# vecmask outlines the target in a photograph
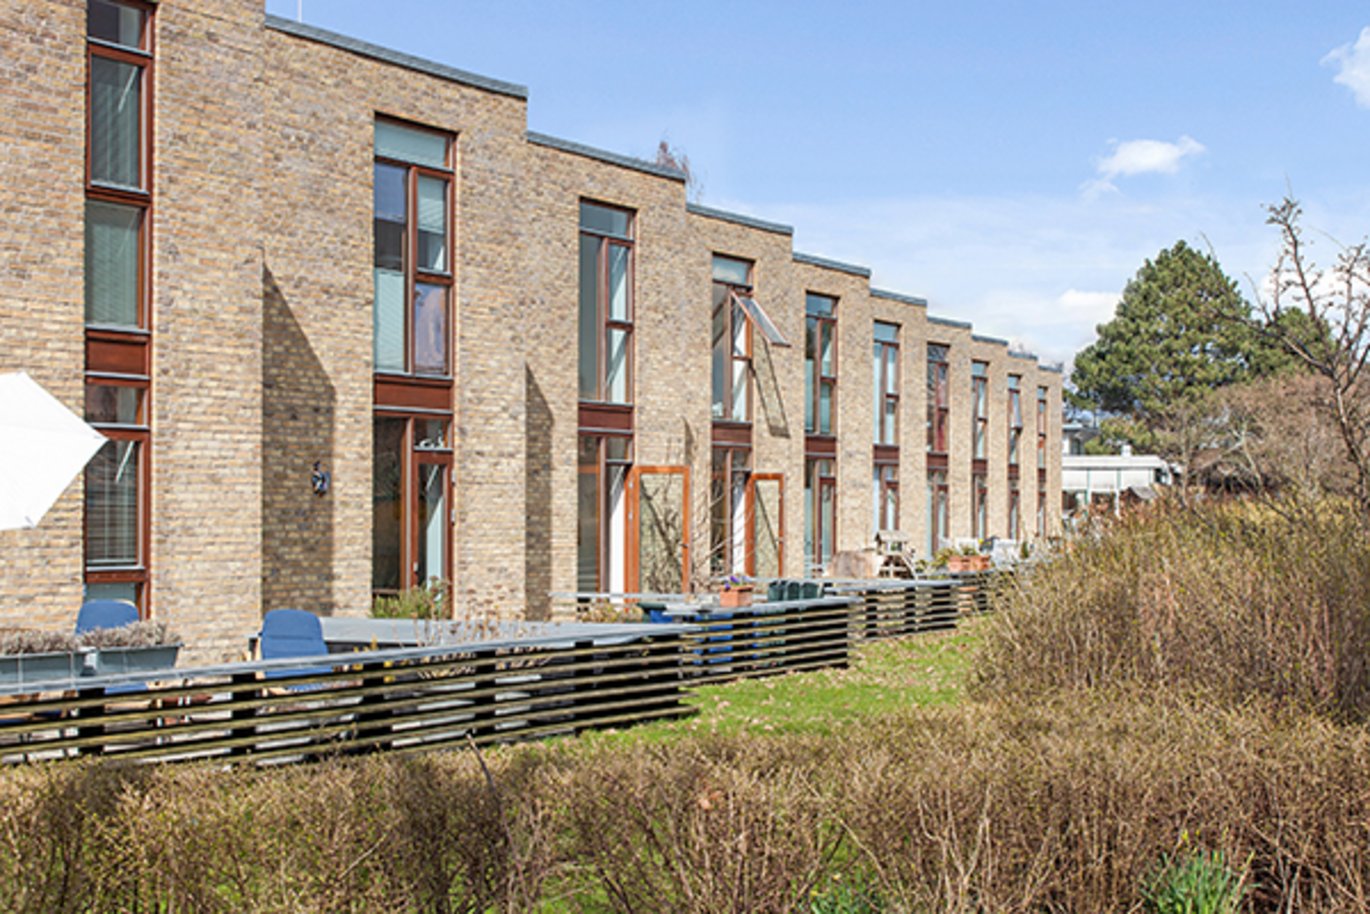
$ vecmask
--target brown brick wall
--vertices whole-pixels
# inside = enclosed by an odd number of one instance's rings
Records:
[[[370,603],[372,480],[372,141],[377,113],[448,131],[456,137],[454,590],[458,615],[546,615],[548,592],[575,589],[578,201],[587,198],[635,210],[635,443],[637,464],[690,467],[695,567],[702,573],[709,547],[711,256],[718,253],[755,261],[755,293],[792,347],[755,345],[753,388],[753,470],[785,476],[785,572],[803,573],[805,291],[835,296],[838,303],[838,549],[860,549],[872,542],[871,354],[874,319],[901,325],[901,526],[919,549],[925,539],[925,360],[928,341],[951,345],[951,534],[970,535],[970,359],[991,361],[991,530],[1002,532],[1007,512],[1005,375],[1022,371],[1024,400],[1023,524],[1030,531],[1035,507],[1035,390],[1040,382],[1052,390],[1049,486],[1060,492],[1060,377],[958,328],[929,321],[923,306],[871,294],[865,276],[794,259],[791,235],[687,210],[680,181],[525,140],[526,102],[264,27],[259,0],[165,0],[157,9],[156,139],[153,292],[152,606],[188,637],[191,659],[217,658],[240,650],[264,608],[298,607],[324,613],[364,613]],[[0,109],[7,125],[3,206],[0,370],[26,369],[78,412],[82,401],[84,2],[0,5]],[[70,625],[81,596],[81,494],[77,483],[36,530],[2,534],[2,624]],[[330,494],[314,496],[308,481],[315,462],[333,475]],[[1051,530],[1058,531],[1059,494],[1048,499]]]
[[[0,372],[25,371],[79,415],[83,408],[83,297],[85,6],[82,0],[36,3],[11,0],[0,5],[0,112],[3,116],[4,158],[0,194]],[[0,625],[29,625],[60,629],[72,627],[82,594],[82,485],[77,479],[35,529],[0,532]]]
[[[182,0],[158,5],[156,36],[153,274],[152,489],[151,602],[155,615],[167,619],[187,641],[189,659],[215,659],[240,653],[259,621],[261,565],[262,368],[261,273],[259,167],[262,152],[260,74],[263,31],[261,5],[250,0]]]
[[[321,612],[364,614],[370,605],[372,405],[372,174],[374,121],[378,112],[449,132],[456,137],[455,434],[456,510],[453,591],[458,614],[520,615],[524,602],[525,379],[524,352],[526,294],[522,207],[525,107],[521,100],[467,87],[268,29],[265,186],[272,205],[264,213],[266,320],[271,331],[265,423],[266,562],[263,574],[266,607],[297,606]],[[315,460],[332,473],[332,493],[322,498],[313,495],[307,483]]]

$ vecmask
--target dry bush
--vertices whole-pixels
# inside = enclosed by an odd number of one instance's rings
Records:
[[[1370,588],[1370,546],[1349,503],[1326,499],[1315,502],[1213,502],[1188,511],[1166,503],[1129,514],[1096,535],[1079,539],[1059,559],[1039,568],[1005,600],[1005,609],[990,628],[975,670],[977,695],[1023,697],[1062,687],[1170,687],[1236,702],[1258,695],[1349,721],[1370,720]]]
[[[1247,908],[1254,912],[1364,912],[1370,907],[1370,741],[1362,728],[1340,728],[1316,717],[1277,714],[1263,708],[1220,709],[1166,698],[1143,699],[1095,694],[1056,697],[1039,705],[985,704],[912,714],[864,732],[846,747],[853,763],[843,770],[835,811],[889,910],[915,912],[1119,912],[1139,910],[1139,889],[1158,861],[1182,847],[1221,850],[1229,861],[1248,861],[1255,887]]]
[[[589,760],[562,773],[555,788],[566,804],[566,857],[576,867],[567,886],[583,910],[607,910],[623,912],[670,911],[682,914],[720,914],[724,912],[794,912],[832,865],[839,845],[837,834],[825,824],[828,805],[812,784],[812,772],[824,757],[811,745],[783,744],[773,741],[724,739],[691,746],[629,749]]]

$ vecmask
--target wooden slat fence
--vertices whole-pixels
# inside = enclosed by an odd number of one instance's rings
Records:
[[[923,581],[828,581],[823,596],[725,610],[713,605],[679,605],[664,614],[667,625],[603,626],[604,637],[591,636],[597,626],[577,625],[575,640],[549,637],[383,650],[173,670],[150,682],[137,675],[83,677],[33,687],[0,689],[0,763],[93,756],[139,762],[211,759],[228,763],[275,764],[372,751],[416,752],[473,741],[478,744],[512,742],[693,714],[682,698],[690,685],[847,665],[857,640],[952,628],[963,614],[987,611],[1000,578],[993,573]]]
[[[326,661],[339,665],[301,670],[301,660],[279,660],[178,670],[192,679],[148,684],[145,690],[123,692],[137,677],[88,677],[74,681],[74,688],[39,700],[0,705],[0,758],[7,762],[92,755],[134,761],[165,761],[199,759],[272,763],[375,750],[420,751],[473,739],[478,744],[517,741],[692,713],[681,701],[683,636],[680,629],[623,642],[460,649],[404,649],[329,655]]]

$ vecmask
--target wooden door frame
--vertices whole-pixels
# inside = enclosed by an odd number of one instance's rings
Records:
[[[753,473],[748,477],[746,494],[747,502],[746,556],[745,566],[748,576],[756,576],[756,507],[757,503],[755,489],[757,482],[775,481],[779,486],[779,512],[777,520],[777,564],[780,576],[784,576],[785,534],[785,508],[784,504],[785,478],[783,473]]]
[[[626,579],[629,592],[640,593],[640,479],[642,475],[680,475],[683,483],[682,502],[682,565],[681,592],[690,592],[691,521],[690,512],[690,468],[686,466],[658,465],[634,465],[628,471],[625,482],[625,493],[627,498]]]
[[[443,466],[444,470],[444,538],[443,573],[438,577],[450,586],[453,580],[452,573],[454,538],[453,510],[454,468],[453,454],[449,451],[418,450],[412,446],[414,424],[411,417],[405,435],[409,447],[408,490],[402,497],[406,519],[405,576],[409,581],[409,587],[423,586],[428,582],[418,580],[415,571],[420,552],[419,504],[422,493],[420,469],[423,465]]]

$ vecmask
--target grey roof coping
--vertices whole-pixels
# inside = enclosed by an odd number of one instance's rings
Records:
[[[687,209],[689,213],[775,233],[792,236],[794,231],[792,227],[783,224],[765,221],[748,216],[717,209],[693,203],[687,203]]]
[[[1039,364],[1039,370],[1057,374],[1063,374],[1063,366],[1059,364]]]
[[[1037,362],[1038,358],[1035,354],[1027,352],[1015,351],[1010,350],[1008,354],[1010,358],[1020,359],[1035,362]]]
[[[869,291],[871,296],[881,298],[897,301],[923,308],[927,308],[927,300],[923,298],[872,287]]]
[[[684,183],[687,179],[685,173],[677,169],[633,157],[627,156],[544,134],[531,131],[526,131],[526,138],[528,142],[557,150]]]
[[[370,58],[392,64],[456,83],[524,100],[528,99],[528,90],[526,86],[482,76],[320,28],[267,14],[264,21],[267,28],[301,38],[314,41]]]
[[[960,321],[929,315],[927,319],[929,323],[938,324],[944,326],[966,329],[972,329],[972,323]]]
[[[869,279],[872,273],[869,268],[817,256],[797,252],[792,252],[792,259],[797,262],[809,265],[843,272]]]
[[[985,335],[976,334],[972,333],[972,341],[996,345],[1001,345],[1006,347],[1009,345],[1007,340],[1002,339]]]

